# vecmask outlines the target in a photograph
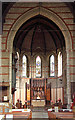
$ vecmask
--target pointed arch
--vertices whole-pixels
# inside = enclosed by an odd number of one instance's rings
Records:
[[[69,30],[64,21],[56,14],[52,11],[50,9],[50,11],[46,9],[41,7],[40,12],[41,15],[46,17],[50,19],[55,23],[56,20],[56,23],[62,32],[65,38],[66,49],[70,48],[71,49],[72,48],[72,44],[71,37]],[[39,9],[37,8],[35,8],[27,12],[20,16],[20,18],[16,20],[12,27],[12,30],[10,30],[9,32],[7,44],[7,49],[10,49],[11,52],[13,48],[13,41],[16,34],[16,30],[17,32],[18,30],[23,23],[25,22],[30,18],[35,16],[39,14]],[[14,31],[12,35],[12,31],[13,30],[16,29],[15,33]],[[11,43],[8,41],[11,40]],[[65,29],[66,31],[67,32],[64,31]],[[11,48],[9,47],[12,46]],[[10,44],[12,45],[9,45]]]

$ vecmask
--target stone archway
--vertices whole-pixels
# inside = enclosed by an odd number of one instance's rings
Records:
[[[71,100],[70,85],[70,73],[69,75],[70,71],[69,64],[70,64],[69,61],[69,48],[70,50],[72,49],[72,45],[70,33],[68,28],[63,20],[56,14],[54,12],[41,7],[40,10],[40,15],[47,17],[49,19],[51,19],[55,24],[56,22],[56,24],[60,29],[62,32],[65,39],[66,48],[67,54],[67,91],[68,89],[67,93],[68,97],[67,95],[68,99],[67,97],[68,101],[68,105],[69,104]],[[16,33],[22,24],[28,20],[29,19],[37,15],[39,15],[39,8],[35,8],[25,13],[21,16],[20,17],[20,18],[16,20],[16,21],[12,27],[9,33],[7,43],[7,48],[10,52],[10,56],[9,54],[10,58],[10,63],[9,74],[9,78],[11,82],[12,80],[12,75],[11,77],[12,69],[12,56],[11,58],[13,48],[13,44],[14,38],[16,34]],[[10,90],[11,88],[11,83],[10,85]],[[13,30],[15,29],[16,31]],[[12,32],[13,31],[15,32]]]
[[[44,16],[49,19],[50,19],[59,27],[63,34],[65,39],[66,49],[66,50],[71,49],[72,49],[72,45],[70,33],[68,28],[63,20],[56,14],[54,12],[41,7],[40,10],[40,15]],[[37,15],[39,15],[39,8],[35,8],[29,11],[24,14],[18,19],[16,21],[12,27],[10,31],[8,36],[7,49],[11,49],[9,50],[12,51],[13,45],[13,41],[16,33],[22,24],[24,23],[29,19]],[[16,30],[13,32],[11,31]],[[11,44],[11,48],[10,45],[9,44]]]

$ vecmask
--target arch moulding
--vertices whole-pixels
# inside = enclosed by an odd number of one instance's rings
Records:
[[[70,62],[69,64],[69,52],[67,51],[72,50],[72,45],[71,36],[68,28],[65,23],[62,19],[63,18],[61,18],[55,13],[54,12],[41,7],[40,8],[40,15],[41,15],[53,21],[60,29],[63,35],[65,40],[66,50],[68,54],[67,55],[67,67],[68,65],[67,70],[67,84],[68,86],[67,87],[69,91],[66,92],[69,93],[67,97],[68,97],[68,105],[70,102],[70,92],[69,94],[70,90],[70,79],[69,72],[70,74],[69,66]],[[13,44],[14,38],[16,34],[16,33],[23,23],[24,23],[29,19],[37,15],[39,15],[39,8],[35,8],[25,13],[18,18],[13,25],[9,33],[7,43],[7,48],[10,52],[11,56],[10,54],[10,61],[11,65],[12,63],[11,55],[13,54],[11,54],[13,50]],[[11,82],[12,80],[11,75],[9,75],[10,77],[9,78]],[[13,71],[12,70],[10,67],[11,70],[9,71]],[[15,32],[12,32],[13,31]]]
[[[51,20],[59,27],[63,34],[65,39],[66,49],[67,50],[71,49],[70,50],[72,49],[72,45],[71,36],[68,28],[63,20],[56,14],[54,12],[41,7],[40,10],[40,15],[44,16],[45,17],[46,17]],[[13,46],[13,41],[16,34],[16,33],[23,23],[24,23],[29,19],[37,15],[39,15],[39,8],[35,8],[25,13],[21,16],[20,17],[20,18],[16,20],[16,21],[13,25],[9,33],[7,43],[7,49],[11,51],[9,52],[12,52]],[[13,31],[15,32],[12,32]]]

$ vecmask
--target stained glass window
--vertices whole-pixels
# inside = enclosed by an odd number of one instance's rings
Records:
[[[23,57],[22,70],[22,76],[26,77],[27,73],[27,59],[25,55]]]
[[[61,52],[59,52],[58,57],[58,76],[61,76],[62,74],[62,56]]]
[[[36,77],[41,77],[41,58],[38,56],[37,55],[36,62]]]
[[[54,55],[51,55],[50,58],[50,76],[54,76]]]

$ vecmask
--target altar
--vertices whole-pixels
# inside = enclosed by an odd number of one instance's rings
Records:
[[[34,107],[38,107],[45,106],[45,102],[46,90],[46,79],[42,78],[35,78],[31,79],[31,105]]]
[[[41,99],[37,100],[32,100],[32,104],[34,108],[35,107],[45,106],[45,100],[39,100]]]

